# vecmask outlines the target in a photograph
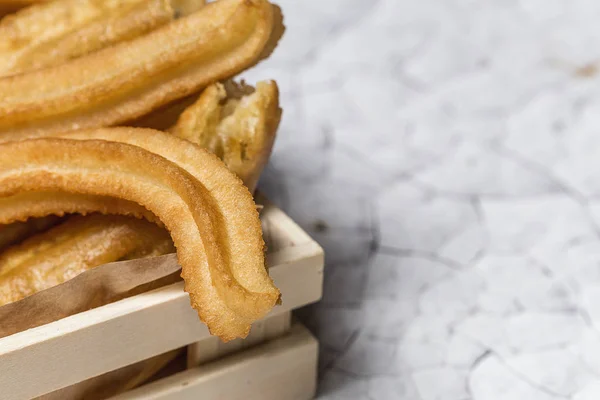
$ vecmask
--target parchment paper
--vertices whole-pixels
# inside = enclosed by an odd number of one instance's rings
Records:
[[[177,263],[175,253],[164,256],[105,264],[87,271],[64,283],[42,291],[18,301],[0,307],[0,338],[54,321],[137,294],[179,281],[180,268]]]

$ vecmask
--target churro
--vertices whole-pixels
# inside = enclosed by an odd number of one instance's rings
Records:
[[[64,223],[32,237],[0,254],[0,306],[18,300],[42,290],[49,288],[64,282],[87,270],[103,264],[129,258],[139,258],[165,254],[175,251],[172,242],[166,231],[147,221],[121,216],[96,214],[85,217],[81,216],[71,217]]]
[[[273,28],[275,20],[273,7],[267,0],[223,0],[209,4],[184,18],[178,19],[147,34],[66,62],[56,66],[7,77],[0,78],[0,140],[4,141],[32,137],[47,136],[66,131],[94,127],[114,125],[137,118],[163,105],[191,94],[214,82],[231,76],[252,65],[264,56],[263,50],[270,47],[271,33],[281,31]]]
[[[184,16],[196,11],[204,5],[204,0],[62,0],[37,5],[23,10],[0,21],[0,77],[60,64],[70,59],[76,58],[126,40],[130,40],[149,32],[171,21],[176,17]]]
[[[0,144],[0,151],[7,156],[0,159],[0,197],[6,197],[3,208],[10,210],[10,197],[23,192],[72,193],[115,197],[139,204],[155,214],[169,231],[176,247],[186,291],[190,293],[191,303],[211,332],[226,341],[247,335],[252,322],[263,317],[278,302],[280,294],[265,269],[264,246],[259,218],[251,195],[241,182],[218,158],[190,142],[162,132],[131,128],[115,128],[72,132],[57,138],[34,139]]]

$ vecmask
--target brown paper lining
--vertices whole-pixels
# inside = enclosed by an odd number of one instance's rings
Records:
[[[172,283],[179,280],[180,268],[177,263],[175,253],[164,256],[105,264],[85,272],[64,283],[42,291],[18,301],[0,307],[0,338],[48,323],[128,297]]]

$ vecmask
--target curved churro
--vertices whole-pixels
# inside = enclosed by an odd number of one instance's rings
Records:
[[[87,270],[103,264],[131,257],[138,258],[165,254],[174,251],[172,242],[166,231],[149,222],[121,216],[96,214],[86,217],[78,216],[72,217],[65,222],[43,233],[34,236],[0,254],[0,306],[18,300],[42,290],[49,288],[64,282]]]
[[[52,191],[33,191],[19,193],[9,197],[0,197],[0,224],[8,224],[14,221],[26,221],[32,217],[40,218],[49,215],[56,215],[61,216],[74,213],[85,215],[89,213],[116,214],[127,215],[138,218],[143,218],[149,221],[160,224],[155,215],[145,208],[133,202],[108,196],[93,196],[76,193],[68,193]]]
[[[107,126],[134,119],[160,106],[193,93],[213,82],[230,76],[253,64],[261,57],[273,31],[273,8],[267,0],[222,0],[207,5],[196,12],[138,38],[92,53],[57,66],[0,79],[0,141],[50,135],[60,132],[90,127]]]
[[[209,86],[200,96],[197,101],[183,112],[176,123],[169,131],[177,136],[191,141],[207,149],[224,161],[228,168],[242,179],[252,193],[255,188],[259,177],[270,156],[281,115],[277,84],[273,81],[263,81],[258,83],[255,89],[248,85],[229,82],[225,85],[219,83]]]
[[[193,144],[162,132],[130,128],[114,128],[64,134],[70,139],[37,139],[0,144],[0,153],[8,155],[0,160],[0,196],[5,197],[28,191],[52,191],[116,197],[140,204],[155,214],[170,232],[176,246],[186,290],[190,293],[191,303],[213,334],[227,340],[246,336],[252,322],[264,316],[277,303],[280,293],[274,286],[265,268],[260,222],[251,195],[238,179],[213,155]]]
[[[0,21],[0,76],[26,72],[44,67],[61,64],[65,61],[93,52],[125,40],[133,39],[173,20],[175,16],[187,15],[203,6],[204,2],[199,0],[63,0],[38,5],[21,11]]]
[[[130,37],[146,32],[173,19],[174,11],[168,1],[151,1],[147,6],[144,0],[61,0],[33,6],[6,17],[0,21],[0,75],[8,75],[34,69],[51,64],[55,65],[69,59],[117,42],[122,35]],[[104,32],[101,26],[106,26]],[[119,16],[126,16],[128,20]]]

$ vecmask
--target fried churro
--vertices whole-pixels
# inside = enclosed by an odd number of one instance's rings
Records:
[[[71,217],[65,222],[40,234],[34,236],[0,254],[0,306],[18,300],[42,290],[49,288],[64,282],[87,270],[103,264],[128,258],[139,258],[166,254],[175,250],[167,231],[147,221],[121,216],[96,214],[85,217],[81,216]]]
[[[0,78],[0,140],[4,141],[32,137],[46,136],[70,130],[113,125],[134,119],[170,102],[191,94],[214,82],[231,76],[256,62],[263,56],[263,50],[271,46],[270,40],[272,33],[281,31],[274,28],[274,10],[267,0],[222,0],[207,5],[192,14],[174,21],[147,34],[63,63],[59,65],[17,75]]]
[[[199,0],[65,0],[39,5],[23,10],[16,14],[5,18],[0,23],[0,77],[60,64],[68,60],[82,56],[120,42],[133,39],[169,22],[177,16],[184,16],[199,9],[205,2]]]
[[[68,193],[97,196],[111,196],[139,204],[155,214],[169,231],[176,247],[186,291],[190,293],[191,303],[211,332],[226,341],[247,335],[252,322],[263,317],[278,302],[280,294],[265,269],[264,246],[259,218],[251,195],[238,178],[215,156],[188,141],[158,131],[130,128],[115,128],[72,132],[57,138],[27,140],[0,144],[0,151],[7,155],[0,160],[0,196],[4,198],[4,214],[10,214],[10,197],[23,192]]]

